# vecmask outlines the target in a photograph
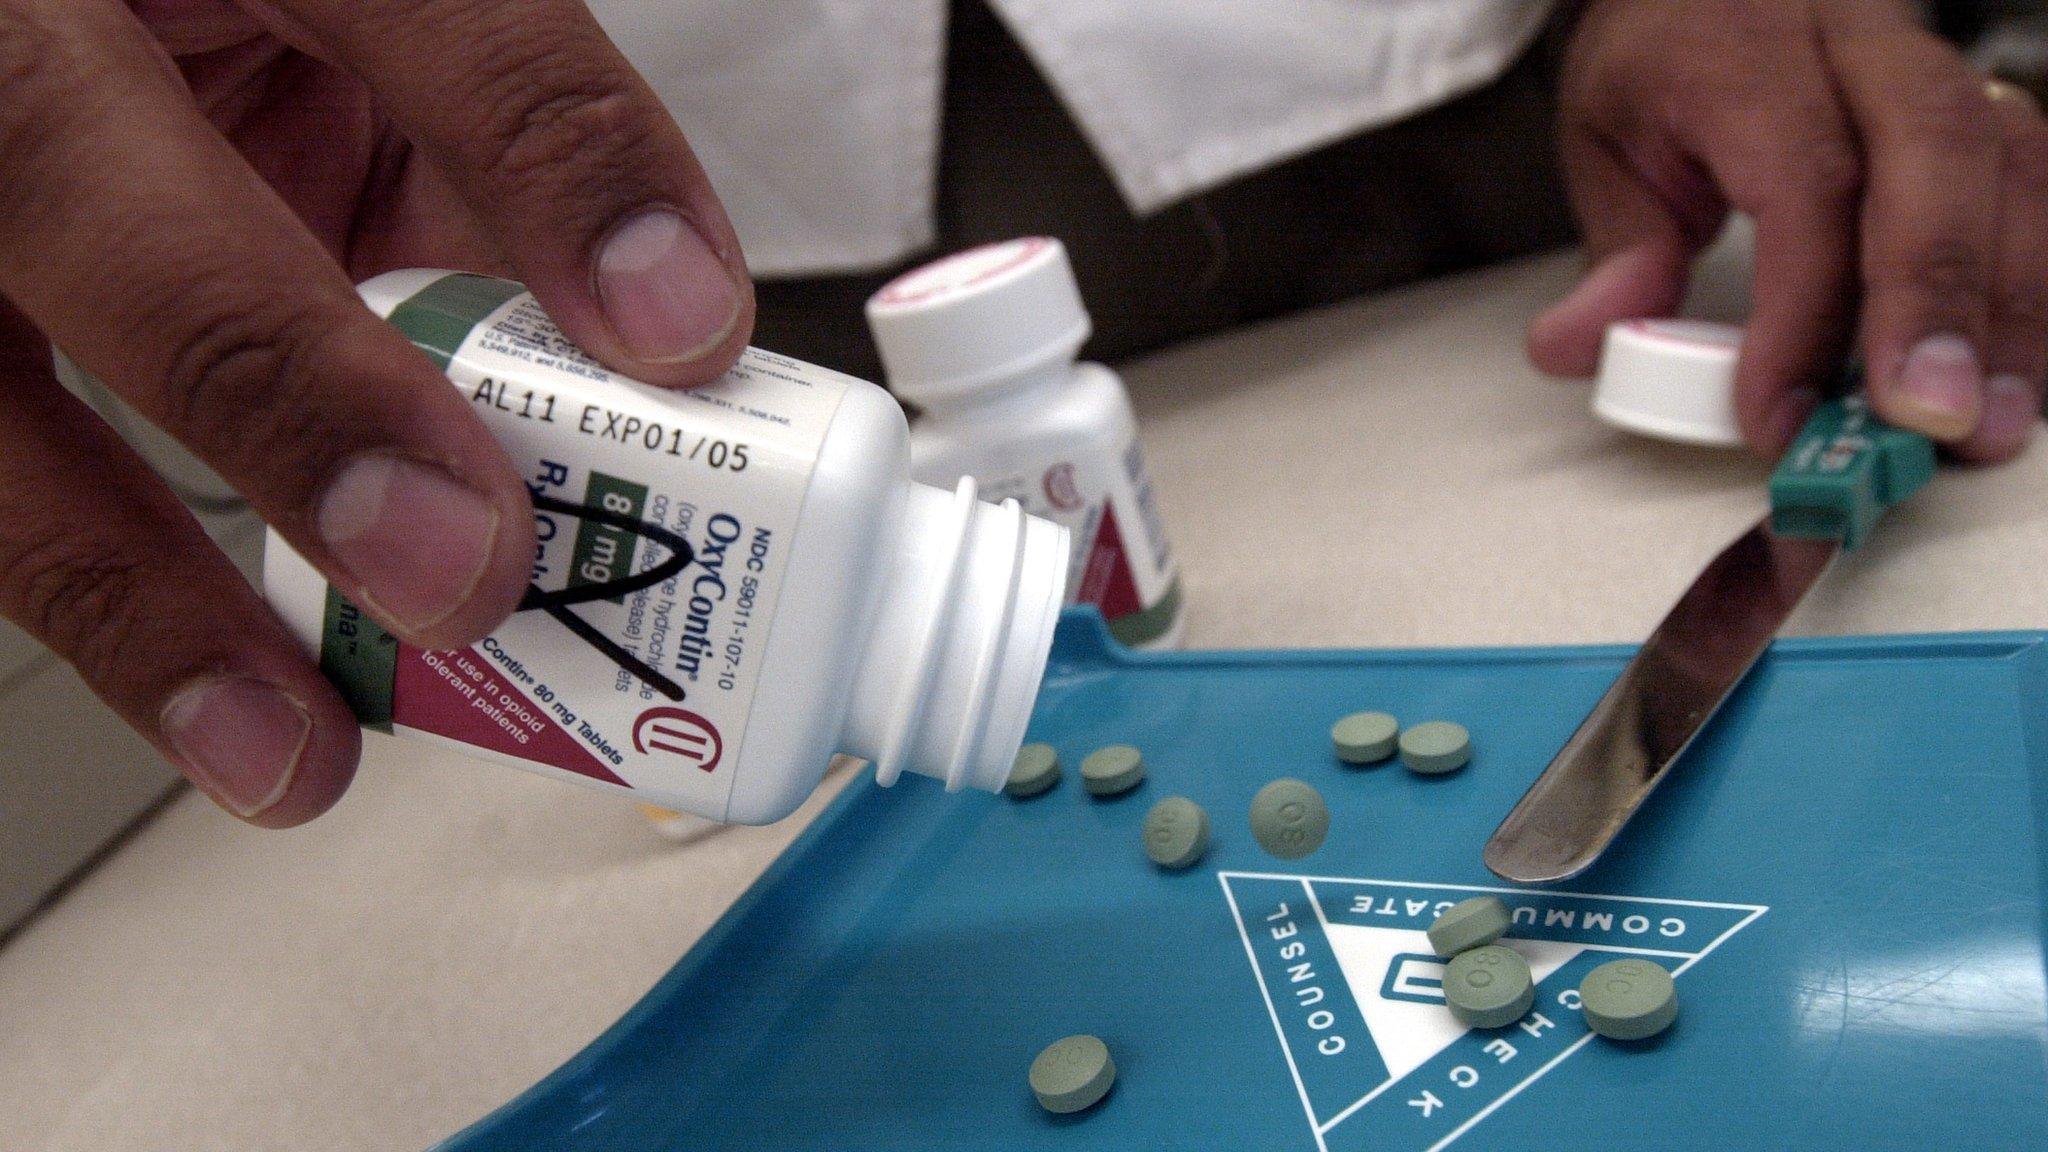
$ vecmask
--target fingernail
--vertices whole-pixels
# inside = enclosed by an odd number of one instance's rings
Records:
[[[2001,457],[2015,453],[2028,442],[2041,418],[2040,403],[2034,390],[2025,378],[2014,374],[1997,374],[1988,379],[1985,386],[1983,409],[1977,428],[1970,438],[1970,446],[1986,456]]]
[[[608,320],[629,353],[642,360],[659,363],[689,361],[702,355],[728,336],[740,312],[740,295],[731,273],[699,233],[678,214],[668,211],[647,211],[625,222],[604,242],[597,264],[597,289]]]
[[[384,454],[366,454],[355,459],[331,482],[317,509],[317,531],[332,553],[364,587],[367,607],[416,634],[448,618],[468,601],[493,556],[499,513],[483,496],[436,467]]]
[[[1943,332],[1924,338],[1907,353],[1897,370],[1892,391],[1893,417],[1937,439],[1954,440],[1968,435],[1977,424],[1982,404],[1983,373],[1971,343],[1960,335]]]
[[[312,728],[309,712],[298,701],[270,684],[240,676],[209,676],[187,684],[175,692],[160,712],[159,727],[198,785],[230,811],[244,818],[257,816],[277,803],[290,788]]]

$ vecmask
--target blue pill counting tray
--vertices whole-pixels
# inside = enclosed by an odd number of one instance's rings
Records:
[[[1782,641],[1595,870],[1558,889],[1506,889],[1480,865],[1482,842],[1615,676],[1628,649],[1134,654],[1114,647],[1091,612],[1063,621],[1030,738],[1056,745],[1067,774],[1055,790],[1029,800],[857,781],[636,1008],[560,1071],[443,1146],[451,1152],[530,1150],[1318,1149],[1824,1149],[2048,1149],[2048,977],[2043,950],[2048,812],[2048,634]],[[1449,1018],[1423,931],[1440,906],[1477,892],[1500,892],[1517,915],[1510,937],[1540,978],[1534,1014],[1503,1031],[1468,1032]],[[1476,751],[1469,768],[1445,778],[1339,764],[1327,736],[1335,718],[1367,708],[1467,725]],[[1663,1037],[1624,1045],[1589,1035],[1574,1003],[1583,972],[1618,955],[1646,956],[1676,972],[1681,1016]],[[1108,1042],[1120,1077],[1102,1105],[1069,1117],[1043,1112],[1025,1082],[1031,1059],[1050,1041],[1084,1031]],[[1333,828],[1319,852],[1287,864],[1261,852],[1245,821],[1255,790],[1279,775],[1308,780],[1328,799]],[[1146,862],[1138,829],[1152,802],[1176,793],[1208,809],[1215,841],[1199,867],[1165,874]],[[1132,794],[1096,801],[1079,787],[1078,761],[1112,741],[1140,746],[1150,775]]]

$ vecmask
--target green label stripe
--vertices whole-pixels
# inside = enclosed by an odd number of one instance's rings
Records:
[[[442,371],[472,331],[505,303],[526,290],[521,284],[507,280],[457,272],[440,278],[394,308],[388,321],[431,357]]]
[[[323,674],[342,694],[361,724],[387,733],[391,731],[393,690],[399,642],[330,586],[327,593],[319,660]]]
[[[573,587],[611,582],[633,574],[637,534],[611,525],[582,519],[575,539],[567,585]],[[639,520],[648,497],[648,487],[592,470],[584,499],[584,506]],[[607,598],[614,603],[623,603],[623,595]]]
[[[1107,621],[1108,630],[1117,641],[1126,646],[1136,646],[1156,639],[1169,631],[1180,610],[1182,594],[1179,580],[1177,576],[1164,594],[1151,605],[1141,610]]]
[[[327,591],[320,651],[321,672],[337,687],[362,725],[389,733],[399,643],[393,637],[331,587]],[[388,320],[445,371],[456,351],[480,323],[525,289],[519,283],[483,276],[457,273],[441,277],[395,307]]]

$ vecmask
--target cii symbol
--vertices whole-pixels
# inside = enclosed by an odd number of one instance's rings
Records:
[[[643,754],[664,753],[675,756],[707,772],[714,771],[722,755],[722,739],[716,727],[707,719],[691,711],[677,707],[664,706],[648,709],[639,715],[633,729],[633,747]]]

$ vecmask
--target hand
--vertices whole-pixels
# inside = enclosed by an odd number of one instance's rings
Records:
[[[714,378],[735,359],[752,326],[752,292],[732,229],[678,128],[577,0],[0,0],[0,537],[0,609],[73,663],[103,699],[225,807],[253,823],[282,827],[316,816],[347,787],[359,749],[356,723],[289,634],[152,473],[51,377],[47,338],[208,462],[338,587],[408,643],[454,647],[479,640],[511,611],[525,587],[535,542],[523,480],[432,363],[358,303],[351,282],[394,266],[433,265],[514,272],[575,340],[616,368],[653,383],[685,386]]]
[[[1754,215],[1758,229],[1752,311],[1737,372],[1736,405],[1745,436],[1760,453],[1777,454],[1789,443],[1853,339],[1860,344],[1874,405],[1887,420],[1934,436],[1967,460],[2001,461],[2022,449],[2039,417],[2048,362],[2048,124],[2023,92],[1988,83],[1895,0],[1592,0],[1569,48],[1562,98],[1561,160],[1594,263],[1573,294],[1531,325],[1529,355],[1545,371],[1578,376],[1593,372],[1604,327],[1617,318],[1670,315],[1680,302],[1690,261],[1717,232],[1731,206]]]

